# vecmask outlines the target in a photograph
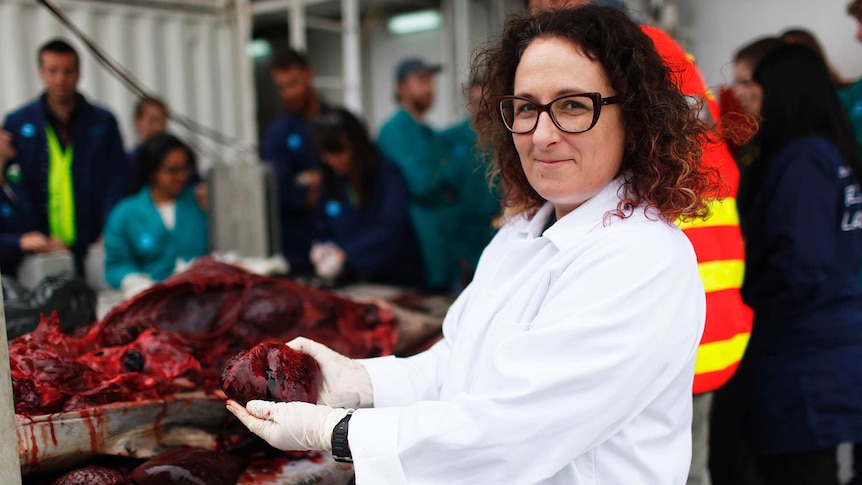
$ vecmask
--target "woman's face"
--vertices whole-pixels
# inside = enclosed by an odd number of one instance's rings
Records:
[[[732,88],[734,96],[746,114],[752,115],[756,115],[760,114],[762,102],[762,88],[752,79],[754,67],[749,61],[739,60],[734,65],[734,80]]]
[[[576,208],[599,192],[616,177],[622,163],[626,131],[618,105],[605,105],[596,124],[590,131],[574,134],[563,132],[556,127],[547,113],[540,114],[535,130],[529,133],[512,135],[525,174],[531,186],[544,198],[553,203],[558,219]],[[601,65],[582,54],[569,40],[553,37],[535,39],[525,50],[515,73],[514,94],[545,104],[562,95],[595,92],[607,97],[616,95],[609,83]]]
[[[175,148],[167,153],[153,176],[152,183],[152,189],[165,197],[176,198],[184,189],[188,182],[191,170],[190,162],[186,150],[182,148]]]
[[[330,167],[335,174],[341,176],[346,176],[349,174],[351,167],[353,152],[349,146],[345,144],[343,149],[338,152],[333,152],[321,151],[320,156],[323,163]]]

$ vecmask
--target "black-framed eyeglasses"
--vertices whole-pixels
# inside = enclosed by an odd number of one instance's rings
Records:
[[[579,93],[561,96],[544,105],[528,98],[519,96],[502,96],[499,101],[499,109],[504,124],[509,131],[515,134],[526,134],[532,132],[537,126],[539,117],[542,112],[547,112],[554,125],[562,131],[568,133],[583,133],[593,128],[598,121],[602,106],[618,103],[617,96],[605,97],[598,93]]]

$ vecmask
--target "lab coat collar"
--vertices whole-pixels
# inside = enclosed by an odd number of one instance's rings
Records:
[[[562,249],[566,248],[577,242],[580,236],[587,233],[596,227],[605,224],[609,225],[618,219],[611,217],[604,217],[610,212],[616,210],[618,204],[623,196],[624,186],[624,177],[618,177],[606,185],[604,189],[556,222],[549,228],[541,232],[553,210],[553,205],[548,201],[530,222],[531,233],[547,237],[557,248]]]

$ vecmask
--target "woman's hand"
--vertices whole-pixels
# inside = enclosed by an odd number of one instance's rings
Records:
[[[275,448],[286,451],[324,450],[330,451],[333,430],[340,420],[346,416],[350,410],[300,402],[279,403],[257,400],[249,401],[245,408],[232,400],[227,400],[227,409],[239,419],[249,430],[263,439]]]
[[[373,390],[370,377],[364,366],[357,361],[346,357],[321,344],[303,337],[298,337],[285,344],[293,349],[310,355],[317,361],[321,369],[322,382],[317,403],[338,408],[343,407],[355,408],[360,407],[371,407],[373,403]]]

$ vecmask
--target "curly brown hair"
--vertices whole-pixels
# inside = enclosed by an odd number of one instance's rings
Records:
[[[502,184],[505,206],[533,214],[545,201],[529,183],[523,170],[512,137],[503,124],[497,109],[497,98],[513,93],[515,73],[523,51],[534,39],[553,37],[567,40],[582,50],[585,55],[601,64],[618,99],[626,131],[623,159],[618,175],[625,174],[626,194],[612,214],[625,219],[642,203],[656,209],[669,220],[688,220],[709,215],[705,196],[720,194],[721,187],[716,169],[702,166],[701,161],[704,144],[715,135],[711,128],[699,119],[686,98],[673,83],[673,75],[664,64],[649,37],[621,11],[612,7],[586,6],[548,11],[531,17],[515,17],[508,21],[500,40],[481,49],[473,64],[473,72],[485,72],[484,101],[476,122],[483,142],[492,147],[495,162],[491,176]]]

